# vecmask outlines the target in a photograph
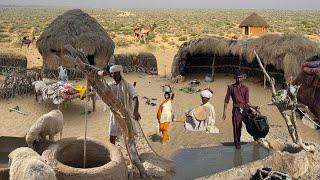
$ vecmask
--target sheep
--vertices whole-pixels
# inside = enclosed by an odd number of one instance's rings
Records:
[[[56,178],[54,170],[48,165],[45,162],[41,157],[41,156],[34,151],[30,148],[26,147],[20,147],[11,152],[8,156],[9,158],[9,165],[10,169],[9,172],[10,180],[38,180],[42,179],[49,180],[56,180]]]
[[[54,135],[60,132],[60,140],[62,137],[62,133],[64,121],[62,112],[59,110],[53,110],[48,113],[41,116],[30,128],[27,134],[26,135],[26,141],[29,147],[33,149],[34,149],[34,145],[38,142],[45,139],[47,135],[49,135],[49,139],[50,141],[54,141]]]

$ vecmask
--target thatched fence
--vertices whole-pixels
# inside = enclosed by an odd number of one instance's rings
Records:
[[[136,54],[133,53],[129,54],[115,54],[113,58],[111,58],[110,63],[114,64],[118,64],[123,66],[124,70],[125,73],[132,72],[137,72],[151,74],[158,74],[157,65],[157,61],[155,56],[151,53],[138,53]]]
[[[5,53],[0,53],[0,74],[3,74],[12,72],[13,70],[26,69],[27,67],[27,58],[24,56],[15,54]]]
[[[17,95],[22,95],[33,94],[34,92],[34,87],[32,84],[32,82],[42,79],[41,74],[42,73],[32,70],[20,70],[18,71],[14,71],[7,75],[4,81],[0,86],[0,99],[7,99],[15,97]]]
[[[278,79],[290,80],[290,76],[295,77],[301,72],[300,64],[308,58],[317,54],[318,45],[314,42],[303,36],[297,35],[279,35],[274,34],[270,35],[265,35],[255,39],[239,40],[213,37],[194,39],[188,41],[182,44],[174,58],[172,65],[172,77],[179,75],[179,71],[178,66],[181,59],[188,59],[188,57],[199,55],[206,55],[216,57],[221,60],[215,62],[213,67],[215,72],[229,73],[240,67],[250,75],[254,75],[263,76],[255,58],[254,50],[258,53],[263,63],[267,70],[270,69],[272,76],[278,76]],[[266,67],[269,65],[270,68]]]

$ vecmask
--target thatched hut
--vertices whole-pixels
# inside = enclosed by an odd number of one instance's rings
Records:
[[[178,66],[182,59],[186,59],[186,66],[187,74],[190,74],[199,72],[204,73],[231,73],[236,69],[240,68],[246,72],[248,76],[256,76],[263,77],[263,75],[254,54],[254,50],[256,50],[269,74],[273,76],[279,82],[286,80],[290,80],[290,76],[295,77],[301,72],[300,64],[308,58],[316,54],[317,52],[317,44],[305,37],[297,35],[265,35],[258,38],[238,41],[229,39],[214,37],[202,38],[190,40],[182,44],[174,58],[172,66],[172,77],[179,75],[179,70]]]
[[[254,35],[252,36],[258,35],[262,35],[266,33],[267,33],[267,29],[269,26],[268,24],[262,17],[255,13],[253,13],[244,20],[240,23],[239,28],[242,28],[243,30],[243,34],[246,35]]]
[[[45,70],[55,70],[61,65],[68,69],[72,69],[73,65],[69,62],[65,60],[58,57],[55,53],[61,51],[61,49],[64,45],[69,44],[78,49],[82,49],[87,57],[90,64],[101,68],[106,66],[111,56],[114,52],[115,44],[101,25],[92,17],[85,13],[79,9],[73,9],[75,10],[70,10],[59,16],[46,28],[37,41],[36,45],[40,53],[43,57],[43,65]]]

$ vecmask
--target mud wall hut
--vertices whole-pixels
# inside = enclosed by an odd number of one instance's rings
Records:
[[[244,20],[240,23],[239,28],[242,28],[243,30],[243,34],[245,35],[249,35],[258,36],[263,35],[267,33],[267,29],[269,26],[268,24],[262,17],[255,13],[253,13]]]
[[[308,58],[315,55],[317,52],[317,44],[314,42],[303,36],[295,35],[265,35],[258,38],[243,40],[235,40],[215,37],[211,37],[195,39],[190,40],[182,44],[174,58],[172,65],[172,77],[179,75],[179,64],[183,59],[186,60],[186,66],[187,74],[198,73],[231,73],[236,69],[241,69],[246,72],[249,77],[256,76],[263,77],[263,75],[254,54],[254,50],[256,50],[266,69],[271,76],[275,77],[276,81],[280,83],[286,80],[290,80],[290,76],[295,77],[301,72],[300,64]]]
[[[133,53],[119,54],[115,54],[110,60],[110,64],[115,64],[122,65],[125,73],[130,72],[135,72],[151,74],[158,74],[156,57],[151,53],[143,52],[139,52],[141,53]]]
[[[45,72],[52,71],[56,71],[59,66],[62,66],[70,70],[73,70],[73,65],[66,60],[57,56],[56,53],[61,51],[61,49],[64,45],[69,44],[78,49],[82,49],[84,53],[87,57],[90,64],[101,68],[106,66],[111,56],[114,52],[115,45],[113,41],[108,34],[100,24],[95,19],[79,9],[73,9],[75,10],[70,10],[59,16],[46,28],[37,41],[36,45],[40,53],[43,57],[43,67]]]

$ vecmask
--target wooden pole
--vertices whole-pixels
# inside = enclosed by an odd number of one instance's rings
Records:
[[[124,107],[122,103],[117,99],[116,99],[114,94],[111,90],[111,88],[108,84],[104,83],[102,78],[96,75],[101,70],[93,66],[89,65],[86,58],[82,52],[76,50],[70,45],[65,45],[63,51],[56,53],[58,56],[62,56],[67,59],[76,64],[79,69],[84,73],[85,73],[89,82],[100,96],[103,102],[105,102],[110,108],[119,124],[119,126],[122,130],[127,150],[131,161],[138,169],[142,178],[146,178],[147,176],[146,171],[139,157],[138,151],[137,151],[134,137],[133,126],[131,118],[128,111]]]
[[[214,54],[212,65],[212,78],[214,75],[214,68],[215,60],[216,56]]]
[[[294,93],[293,95],[294,97],[293,102],[291,99],[289,103],[286,103],[291,106],[284,109],[282,106],[282,103],[280,103],[276,100],[275,81],[274,79],[269,76],[264,67],[256,51],[254,51],[254,53],[263,72],[270,83],[272,90],[272,101],[274,106],[275,104],[281,114],[285,120],[288,128],[289,133],[294,143],[298,144],[300,147],[307,151],[314,151],[314,147],[309,145],[304,144],[298,130],[296,122],[296,114],[295,112],[298,105],[296,94],[298,93],[299,87],[298,88],[295,95]],[[289,111],[291,111],[291,120],[287,113],[285,113]],[[291,82],[290,85],[291,87]]]
[[[264,74],[264,90],[266,87],[266,76]],[[265,70],[266,69],[266,65],[264,65]]]

